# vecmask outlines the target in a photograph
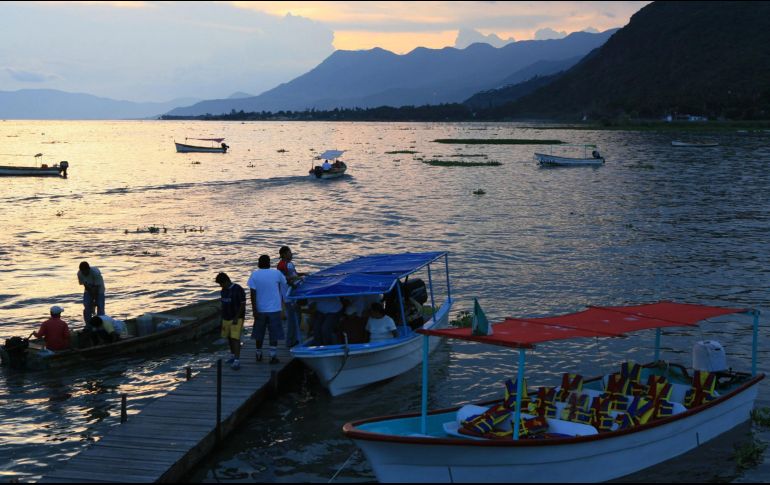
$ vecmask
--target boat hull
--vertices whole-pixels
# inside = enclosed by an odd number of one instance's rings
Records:
[[[292,351],[293,356],[301,360],[317,374],[322,385],[327,388],[332,396],[336,396],[354,391],[367,385],[397,376],[417,366],[422,360],[423,335],[413,334],[407,339],[395,339],[391,344],[351,344],[347,353],[342,345],[327,349],[323,347],[295,347]],[[437,310],[435,317],[424,324],[424,328],[438,329],[446,327],[451,306],[450,300]],[[439,344],[440,339],[430,339],[431,351]]]
[[[344,431],[362,449],[380,482],[590,482],[611,480],[645,469],[685,453],[747,421],[754,404],[762,374],[730,394],[699,408],[629,430],[569,439],[545,440],[500,441],[419,437],[419,416],[389,420],[371,420],[345,425]],[[447,420],[447,412],[429,416],[429,428]],[[399,435],[382,433],[386,427],[399,428]]]
[[[194,152],[203,153],[226,153],[227,148],[221,147],[204,147],[175,143],[177,153],[190,153]]]
[[[162,317],[183,319],[183,323],[177,327],[151,333],[147,335],[122,339],[117,342],[80,349],[69,350],[52,353],[41,353],[31,346],[27,353],[25,370],[37,370],[66,367],[85,362],[117,357],[142,351],[154,349],[181,342],[196,339],[220,327],[221,321],[220,315],[221,305],[220,300],[209,300],[169,311],[155,314]],[[136,319],[128,319],[125,324],[132,329],[136,329]]]
[[[4,166],[0,166],[0,176],[22,176],[55,177],[61,177],[63,171],[59,166],[49,167],[24,167]]]
[[[535,153],[534,157],[541,166],[599,166],[604,164],[605,162],[604,158],[575,158],[561,157],[547,154]]]

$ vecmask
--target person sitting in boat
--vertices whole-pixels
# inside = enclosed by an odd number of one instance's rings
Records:
[[[385,309],[381,303],[372,303],[369,309],[369,318],[367,322],[366,329],[370,336],[369,341],[374,342],[387,340],[395,337],[397,328],[393,319],[385,314]]]
[[[601,157],[600,152],[597,150],[593,150],[592,155],[594,159],[600,159]]]
[[[91,338],[94,345],[114,343],[119,340],[120,336],[114,325],[115,320],[108,316],[104,315],[99,315],[92,318],[89,325],[90,329]]]
[[[41,324],[40,329],[32,334],[36,337],[44,339],[46,349],[53,351],[60,351],[69,349],[70,345],[70,335],[68,325],[61,319],[62,307],[54,305],[50,309],[50,318]]]
[[[341,169],[343,165],[341,161],[337,160],[335,160],[335,161],[332,165],[333,168],[336,169]]]
[[[324,160],[324,162],[322,165],[322,169],[323,171],[327,171],[331,170],[332,166],[328,160]]]

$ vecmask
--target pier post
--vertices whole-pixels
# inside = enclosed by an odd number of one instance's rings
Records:
[[[222,399],[222,359],[217,359],[217,391],[216,414],[216,441],[219,442],[221,441],[221,421]]]
[[[190,366],[186,367],[186,379],[187,381],[191,380],[192,375],[192,371]]]
[[[127,394],[123,393],[122,395],[121,393],[121,416],[120,420],[121,424],[126,422],[127,420]]]

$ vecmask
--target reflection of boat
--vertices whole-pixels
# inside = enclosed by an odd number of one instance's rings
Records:
[[[758,323],[758,311],[664,302],[630,307],[592,307],[580,313],[547,318],[508,319],[494,327],[494,335],[474,335],[467,329],[424,330],[426,340],[430,335],[519,348],[518,380],[506,382],[506,400],[427,413],[427,358],[424,358],[422,413],[367,419],[345,424],[343,430],[364,452],[380,482],[424,481],[429,482],[591,482],[615,479],[655,465],[693,449],[748,420],[764,374],[756,374]],[[588,380],[574,374],[565,374],[559,387],[528,388],[524,378],[525,350],[540,342],[581,337],[591,338],[624,336],[627,332],[656,328],[655,363],[643,366],[627,362],[620,366],[620,372]],[[683,367],[658,360],[661,327],[692,326],[701,320],[734,313],[748,313],[754,316],[751,374],[729,371],[720,345],[712,341],[698,342],[693,350],[694,373],[691,377]]]
[[[202,152],[205,153],[226,153],[229,148],[229,146],[224,143],[224,138],[186,138],[185,141],[189,139],[203,141],[210,141],[212,145],[207,147],[190,145],[174,142],[178,153]],[[219,146],[215,146],[215,143],[219,143]]]
[[[60,163],[49,166],[43,162],[39,165],[27,167],[23,166],[0,166],[0,176],[60,176],[67,179],[67,172],[69,165],[67,161],[61,161]],[[36,160],[43,156],[40,153],[35,155]]]
[[[315,371],[321,382],[333,396],[353,391],[366,385],[400,375],[419,364],[422,339],[412,328],[436,329],[446,326],[452,303],[449,291],[448,261],[446,252],[430,252],[367,256],[334,266],[304,278],[301,284],[290,291],[289,300],[311,300],[319,298],[346,297],[353,300],[359,297],[363,303],[369,298],[378,299],[378,295],[385,295],[387,313],[399,324],[396,337],[386,340],[368,343],[355,340],[354,333],[364,334],[365,320],[355,317],[349,318],[343,326],[350,326],[350,333],[344,336],[345,344],[320,346],[305,344],[293,347],[290,353]],[[437,308],[435,299],[432,264],[441,259],[446,272],[447,298]],[[408,278],[419,271],[426,271],[428,286],[420,279]],[[430,307],[415,308],[428,302]]]
[[[347,165],[338,159],[344,152],[344,150],[327,150],[316,158],[316,160],[322,160],[330,165],[327,169],[324,169],[323,165],[317,165],[310,169],[309,173],[311,177],[322,179],[338,178],[343,176],[347,169]],[[330,160],[335,160],[332,164]]]
[[[671,144],[672,147],[698,147],[702,148],[709,147],[713,147],[720,146],[718,142],[695,143],[676,141],[672,141]]]
[[[40,342],[13,337],[6,340],[6,345],[0,348],[3,363],[11,367],[18,367],[30,369],[40,369],[52,367],[62,367],[92,360],[106,359],[166,346],[175,343],[194,339],[219,327],[221,303],[217,300],[211,300],[160,313],[146,314],[138,318],[125,320],[129,335],[114,343],[92,346],[87,346],[90,342],[80,341],[80,332],[71,331],[71,350],[53,352],[42,350]]]
[[[583,147],[584,151],[583,157],[572,157],[558,156],[551,154],[535,153],[533,158],[542,166],[596,166],[604,164],[605,160],[600,154],[595,145],[574,145],[564,144],[556,146],[563,147]],[[592,152],[589,157],[588,148],[593,148]]]

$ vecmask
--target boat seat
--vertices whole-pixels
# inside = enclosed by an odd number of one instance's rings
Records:
[[[599,434],[594,426],[557,419],[547,418],[548,428],[548,433],[572,436],[582,436]],[[464,406],[457,411],[455,422],[448,422],[443,424],[444,430],[448,435],[470,439],[483,440],[486,438],[474,437],[458,433],[462,422],[473,416],[481,414],[488,410],[488,407],[473,405]],[[504,430],[512,430],[513,412],[511,418],[505,421],[500,428]],[[535,416],[527,413],[522,413],[522,417],[529,419]]]

